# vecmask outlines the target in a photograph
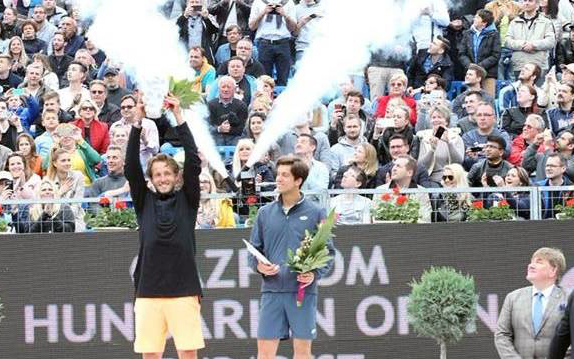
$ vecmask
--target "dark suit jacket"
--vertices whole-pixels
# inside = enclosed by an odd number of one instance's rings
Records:
[[[564,359],[568,348],[574,340],[574,333],[571,329],[574,324],[574,309],[573,305],[574,295],[574,290],[568,298],[567,305],[563,315],[557,327],[554,335],[550,343],[550,345],[547,359]]]
[[[215,50],[213,39],[218,30],[218,28],[213,24],[209,18],[205,19],[202,19],[203,32],[202,33],[202,42],[201,46],[205,51],[205,55],[209,63],[212,65],[214,64],[214,56]],[[184,42],[186,49],[188,45],[188,38],[189,34],[188,27],[188,19],[183,14],[177,19],[176,24],[179,29],[179,35],[180,41]]]

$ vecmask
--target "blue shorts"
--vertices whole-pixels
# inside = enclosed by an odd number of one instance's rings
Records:
[[[297,307],[296,300],[296,293],[280,293],[266,292],[262,294],[260,302],[258,331],[257,338],[266,340],[277,339],[289,339],[291,330],[292,337],[296,339],[311,340],[316,339],[316,317],[317,295],[306,293],[301,307]]]

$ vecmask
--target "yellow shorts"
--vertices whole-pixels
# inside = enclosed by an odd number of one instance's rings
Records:
[[[135,334],[134,351],[137,353],[160,353],[164,351],[166,339],[168,332],[172,335],[177,350],[194,350],[203,348],[205,346],[201,328],[200,305],[199,300],[197,296],[187,296],[189,297],[165,298],[136,298],[134,309],[135,315]]]

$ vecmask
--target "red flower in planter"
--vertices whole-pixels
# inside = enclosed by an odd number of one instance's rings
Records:
[[[258,201],[257,202],[257,198],[254,196],[249,196],[246,201],[246,204],[250,206],[256,205]]]
[[[391,199],[391,195],[387,193],[383,194],[382,193],[381,200],[385,202],[389,202]]]
[[[476,201],[472,203],[472,207],[475,209],[483,209],[484,207],[484,205],[482,201]]]
[[[103,207],[109,207],[111,203],[110,199],[106,197],[101,197],[99,201],[99,205],[101,205]]]
[[[115,208],[121,210],[123,210],[127,208],[127,206],[126,202],[122,201],[119,201],[115,203]]]
[[[397,206],[402,206],[407,203],[408,199],[408,197],[404,195],[402,195],[398,197],[396,202]]]
[[[503,200],[499,202],[498,205],[499,208],[508,207],[510,206],[508,202],[505,200]]]
[[[566,201],[566,207],[570,207],[570,208],[574,207],[574,198],[572,198]]]

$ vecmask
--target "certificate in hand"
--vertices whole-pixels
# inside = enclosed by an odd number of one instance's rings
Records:
[[[267,265],[271,265],[272,263],[260,252],[250,243],[244,239],[242,239],[246,246],[247,250],[261,262]]]

